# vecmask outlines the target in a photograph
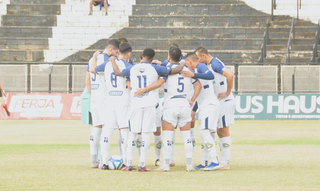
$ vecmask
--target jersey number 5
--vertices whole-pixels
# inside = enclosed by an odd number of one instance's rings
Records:
[[[178,88],[177,89],[178,92],[180,93],[184,91],[184,85],[183,81],[184,77],[179,77],[178,80],[178,85],[181,86],[181,90],[180,87]]]
[[[141,75],[143,76],[137,76],[139,85],[139,88],[142,88],[142,78],[143,78],[143,82],[144,86],[143,88],[145,88],[147,83],[147,79],[146,75]]]

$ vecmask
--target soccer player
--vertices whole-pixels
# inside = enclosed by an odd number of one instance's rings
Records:
[[[103,52],[104,53],[96,52],[94,53],[93,58],[90,59],[88,66],[88,70],[86,78],[90,83],[90,87],[86,86],[91,94],[91,108],[93,124],[93,128],[91,132],[90,141],[90,148],[92,164],[92,168],[98,168],[99,166],[97,159],[97,150],[102,130],[104,123],[104,117],[105,101],[107,96],[107,92],[104,84],[105,78],[103,74],[97,74],[96,70],[99,71],[103,68],[103,72],[106,63],[107,63],[110,56],[114,56],[118,54],[120,42],[116,39],[113,39],[108,42],[106,47]]]
[[[170,171],[170,163],[172,148],[172,139],[174,135],[175,126],[179,126],[181,131],[185,149],[187,162],[187,171],[191,171],[194,170],[192,163],[193,151],[193,146],[191,138],[190,130],[191,116],[191,107],[195,101],[199,94],[201,90],[201,83],[196,79],[185,77],[178,74],[162,77],[156,82],[145,88],[142,88],[137,91],[135,95],[139,96],[146,92],[150,91],[159,87],[164,84],[165,91],[164,98],[164,109],[162,115],[162,124],[164,140],[164,165],[157,170]],[[176,47],[170,47],[168,59],[171,63],[167,67],[174,68],[178,66],[181,58],[181,50]],[[195,85],[195,91],[193,91],[192,83]],[[192,93],[190,101],[188,98],[190,93]],[[190,70],[185,67],[184,70]]]
[[[6,94],[1,84],[1,80],[0,83],[0,102],[2,106],[5,110],[8,116],[10,116],[10,112],[9,111],[6,103],[5,102],[4,97],[6,97]]]
[[[214,84],[213,85],[216,95],[220,101],[220,113],[218,126],[217,133],[219,137],[220,141],[220,147],[221,153],[220,151],[221,156],[220,161],[221,163],[219,168],[223,170],[230,170],[229,164],[231,149],[231,139],[229,131],[229,125],[234,123],[235,102],[235,98],[232,92],[234,75],[232,71],[225,67],[224,63],[217,58],[213,57],[209,54],[207,49],[202,46],[200,46],[196,49],[196,53],[200,62],[205,63],[213,72],[215,76]]]
[[[220,104],[217,98],[214,93],[213,84],[214,75],[205,64],[199,62],[196,54],[192,52],[193,53],[188,53],[185,59],[186,65],[196,73],[194,73],[189,70],[183,71],[181,72],[183,76],[188,77],[194,77],[199,79],[202,85],[202,89],[198,97],[196,106],[198,107],[199,111],[199,132],[202,138],[203,145],[208,149],[209,154],[211,161],[210,165],[206,166],[204,164],[200,164],[200,166],[206,170],[215,170],[219,165],[217,157],[217,153],[215,145],[215,141],[211,135],[211,132],[215,132],[218,120],[220,108]],[[198,169],[199,165],[194,168]]]
[[[127,77],[130,77],[131,85],[132,88],[131,93],[131,112],[129,124],[129,134],[128,138],[127,159],[127,165],[124,170],[127,171],[132,171],[132,166],[133,152],[135,145],[135,139],[137,134],[141,133],[142,138],[141,145],[141,150],[139,166],[139,172],[146,172],[151,171],[146,168],[145,164],[148,152],[148,148],[150,144],[150,133],[156,131],[156,110],[155,106],[158,102],[159,96],[157,89],[147,92],[142,95],[138,97],[134,96],[134,95],[138,88],[146,87],[158,80],[158,76],[161,75],[165,76],[171,74],[175,74],[181,71],[184,65],[180,65],[174,68],[170,68],[153,65],[151,63],[155,55],[155,50],[148,48],[143,51],[142,59],[141,63],[136,64],[121,71],[118,67],[114,61],[112,64],[115,75]]]
[[[110,5],[107,0],[91,0],[89,5],[90,11],[88,15],[92,15],[93,11],[93,5],[96,6],[100,5],[100,9],[101,11],[101,7],[104,6],[105,10],[105,16],[109,15],[108,14],[108,6],[110,6]]]
[[[105,83],[107,91],[106,105],[105,114],[104,112],[105,120],[105,124],[102,133],[101,143],[102,153],[102,162],[103,164],[102,169],[109,169],[108,166],[110,143],[114,130],[115,129],[119,128],[121,133],[121,145],[123,164],[126,164],[127,160],[126,153],[127,144],[128,128],[128,120],[130,100],[130,94],[129,90],[130,86],[127,82],[127,78],[116,76],[114,73],[112,66],[111,61],[116,62],[116,63],[120,70],[122,70],[132,65],[128,63],[132,50],[131,44],[127,43],[122,43],[119,47],[120,54],[118,58],[120,60],[115,60],[115,57],[113,56],[109,58],[110,61],[106,64],[104,74],[106,79]]]

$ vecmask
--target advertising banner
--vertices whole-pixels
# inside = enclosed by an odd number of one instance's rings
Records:
[[[0,119],[81,119],[81,110],[80,93],[76,94],[60,93],[55,94],[55,93],[24,93],[20,94],[7,94],[7,100],[8,108],[11,114],[8,118],[3,108],[0,108]]]
[[[235,95],[236,99],[236,104],[235,119],[238,120],[320,120],[320,94],[241,94]],[[7,94],[7,103],[11,113],[10,117],[7,116],[4,109],[0,106],[0,119],[81,119],[81,104],[80,93],[76,94],[60,93],[28,93],[23,93],[21,94]]]
[[[235,95],[236,99],[236,106],[235,119],[254,120],[320,120],[320,94],[244,94],[242,95]]]

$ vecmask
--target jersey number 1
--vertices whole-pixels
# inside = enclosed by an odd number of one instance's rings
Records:
[[[143,88],[145,88],[147,83],[147,79],[146,75],[141,75],[143,76],[137,76],[139,85],[139,88],[142,88],[142,78],[143,78],[143,82],[144,86]]]
[[[117,88],[117,77],[112,71],[111,76],[111,85],[115,88]]]

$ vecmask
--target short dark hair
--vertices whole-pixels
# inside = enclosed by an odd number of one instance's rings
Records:
[[[193,52],[189,52],[185,57],[185,60],[189,59],[193,61],[197,61],[198,59],[197,55]]]
[[[174,43],[172,43],[169,45],[169,50],[172,46],[173,47],[179,48],[178,44]]]
[[[143,57],[147,57],[149,59],[153,59],[155,55],[155,51],[151,48],[147,48],[143,51],[143,55],[142,53]]]
[[[112,39],[107,42],[107,47],[110,48],[111,48],[111,46],[115,48],[119,49],[120,41],[117,39]]]
[[[170,47],[169,51],[169,55],[174,62],[179,62],[181,58],[181,52],[180,48],[176,47]]]
[[[125,38],[119,38],[117,39],[121,42],[119,43],[128,43],[129,41]]]
[[[125,43],[121,43],[119,47],[119,49],[120,53],[124,54],[130,52],[132,52],[132,48],[130,44],[126,42]]]
[[[196,52],[200,52],[198,53],[209,55],[209,54],[208,50],[204,47],[203,46],[199,46],[195,51]]]

